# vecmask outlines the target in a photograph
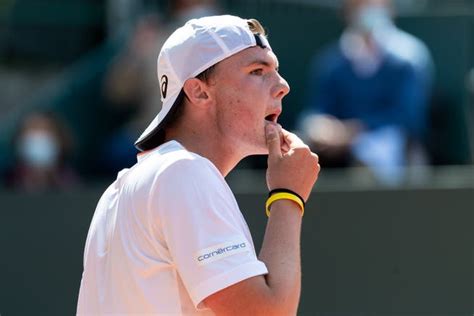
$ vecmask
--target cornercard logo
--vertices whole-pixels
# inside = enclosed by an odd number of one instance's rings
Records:
[[[198,265],[203,265],[231,256],[235,254],[249,251],[248,246],[246,242],[241,241],[239,242],[229,242],[220,244],[201,250],[197,252],[195,257]]]

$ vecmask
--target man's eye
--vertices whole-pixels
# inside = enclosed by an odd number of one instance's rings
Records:
[[[255,69],[250,72],[250,74],[255,75],[262,75],[263,73],[263,69],[261,68],[257,69]]]

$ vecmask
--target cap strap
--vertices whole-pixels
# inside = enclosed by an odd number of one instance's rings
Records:
[[[256,41],[256,45],[260,46],[262,48],[270,48],[270,46],[267,39],[259,33],[254,33],[254,36]]]

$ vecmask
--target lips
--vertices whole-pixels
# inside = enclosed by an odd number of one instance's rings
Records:
[[[279,114],[273,113],[274,114],[270,114],[265,117],[265,120],[270,122],[277,123],[277,121]]]
[[[271,122],[273,123],[277,123],[277,121],[282,111],[281,106],[280,104],[280,106],[270,107],[273,108],[273,109],[269,111],[265,117],[265,121]]]

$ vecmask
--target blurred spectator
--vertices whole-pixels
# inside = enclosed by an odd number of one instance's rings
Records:
[[[117,171],[136,163],[136,152],[133,143],[160,109],[159,85],[156,76],[156,65],[157,55],[163,42],[174,27],[169,26],[175,23],[184,24],[183,19],[217,13],[213,0],[180,0],[170,2],[169,12],[135,12],[144,6],[138,4],[126,22],[134,25],[131,29],[117,25],[118,32],[114,36],[70,66],[54,80],[51,89],[44,89],[48,92],[35,96],[33,104],[27,104],[32,108],[46,108],[61,116],[74,137],[76,149],[74,156],[74,163],[82,178],[98,179],[104,177],[115,176]],[[116,2],[116,6],[127,5],[122,11],[126,13],[128,5],[133,6],[133,0]]]
[[[404,179],[400,167],[410,164],[423,164],[427,162],[424,146],[427,124],[427,102],[430,95],[433,68],[431,57],[425,45],[413,36],[396,28],[392,21],[392,7],[389,0],[345,0],[344,10],[347,26],[339,40],[313,62],[309,89],[310,95],[306,110],[300,119],[300,128],[303,135],[321,157],[321,165],[326,166],[341,167],[353,165],[368,165],[380,180],[388,184],[395,184]]]
[[[49,189],[68,188],[78,183],[78,178],[76,174],[68,165],[67,160],[71,147],[71,140],[66,130],[59,119],[50,113],[33,113],[25,117],[18,130],[14,139],[15,159],[15,163],[13,167],[7,175],[7,185],[12,188],[30,191],[40,191]]]

